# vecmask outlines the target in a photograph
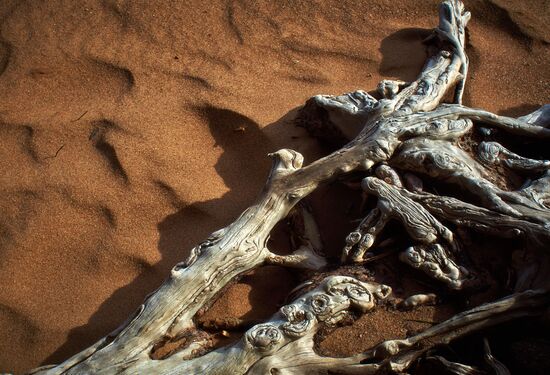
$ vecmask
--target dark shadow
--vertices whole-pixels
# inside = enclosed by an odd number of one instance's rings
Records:
[[[306,164],[319,157],[319,148],[311,147],[318,142],[310,138],[303,128],[296,127],[295,120],[297,109],[293,109],[280,119],[263,128],[251,119],[234,111],[209,105],[191,107],[207,123],[217,147],[222,147],[223,153],[214,167],[230,191],[220,198],[188,205],[177,196],[176,189],[161,181],[156,181],[159,189],[175,208],[176,212],[167,216],[158,224],[160,261],[152,267],[144,265],[142,271],[132,282],[116,291],[102,304],[85,325],[72,329],[69,333],[67,341],[46,359],[43,364],[58,363],[89,346],[115,329],[130,316],[156,286],[160,285],[175,264],[187,258],[191,249],[214,231],[227,225],[252,203],[262,189],[270,168],[270,160],[266,155],[281,148],[293,148],[305,155]],[[336,258],[343,246],[345,237],[355,224],[350,221],[357,218],[360,204],[360,193],[338,183],[319,188],[309,199],[320,228],[331,227],[330,231],[321,231],[327,255]],[[278,267],[263,267],[243,276],[241,282],[252,286],[248,299],[253,311],[248,312],[242,319],[266,319],[283,304],[287,294],[300,280],[300,276],[294,271]],[[383,40],[381,50],[384,55],[381,72],[405,80],[415,79],[426,58],[425,47],[420,43],[429,32],[421,29],[405,29]],[[280,248],[288,247],[288,237],[284,233],[277,241]]]
[[[69,332],[67,341],[46,359],[43,364],[58,363],[89,346],[119,326],[140,304],[151,291],[160,284],[175,264],[187,258],[191,249],[214,231],[227,225],[236,218],[257,197],[263,186],[269,172],[271,160],[266,155],[282,147],[276,147],[265,133],[267,127],[263,129],[254,121],[239,113],[226,109],[209,106],[192,107],[206,121],[217,146],[223,148],[223,153],[214,167],[230,190],[218,199],[186,205],[175,194],[175,190],[163,183],[160,190],[164,193],[168,191],[174,206],[181,205],[175,213],[169,215],[157,225],[160,235],[158,247],[162,259],[152,267],[145,266],[142,272],[132,282],[116,291],[102,304],[85,325],[75,328]],[[298,134],[302,137],[306,137],[305,131],[295,126],[292,120],[297,110],[293,110],[270,126],[271,135],[285,133],[287,140],[292,136]],[[264,296],[269,296],[269,288],[276,289],[273,283],[268,287],[262,275],[263,271],[257,276],[246,276],[244,282],[254,284],[254,289],[263,290]],[[279,283],[279,277],[285,277],[286,269],[276,273],[269,279]],[[253,307],[263,304],[253,296]],[[269,307],[269,316],[275,311],[277,307]],[[258,296],[263,292],[253,293]],[[262,317],[267,312],[261,312]]]
[[[527,115],[539,109],[541,106],[537,104],[536,104],[525,103],[520,105],[502,110],[497,113],[498,114],[504,116],[512,117],[515,118]]]
[[[381,44],[380,51],[382,55],[382,59],[379,70],[380,74],[389,78],[396,78],[405,81],[412,81],[416,79],[422,68],[427,58],[426,47],[422,42],[426,37],[430,36],[431,30],[416,28],[406,28],[398,31],[383,39]]]
[[[193,204],[182,208],[165,218],[158,226],[160,234],[159,250],[168,263],[167,269],[183,259],[194,245],[206,238],[210,233],[228,224],[233,220],[250,204],[260,191],[266,179],[270,164],[267,154],[274,151],[274,147],[262,131],[257,123],[238,113],[225,109],[208,106],[203,106],[194,108],[200,116],[205,119],[216,142],[216,147],[221,147],[224,151],[214,167],[230,191],[218,199]],[[263,175],[257,171],[265,171]]]
[[[518,25],[510,16],[507,10],[490,1],[479,1],[471,4],[470,12],[473,14],[484,15],[481,17],[477,17],[475,21],[500,31],[507,34],[512,38],[523,44],[526,48],[530,48],[532,42],[532,38],[524,32],[521,29]]]
[[[85,325],[72,329],[69,333],[67,341],[46,359],[43,364],[58,363],[87,347],[118,327],[142,302],[151,291],[160,284],[175,264],[187,258],[191,249],[214,231],[227,225],[252,203],[262,189],[269,171],[270,161],[267,154],[283,147],[293,148],[304,154],[307,164],[320,155],[309,146],[317,141],[309,139],[304,129],[296,127],[293,120],[297,112],[295,108],[278,120],[263,128],[251,119],[232,110],[206,105],[190,108],[205,120],[214,139],[223,152],[215,166],[216,170],[228,188],[228,192],[219,198],[187,205],[177,195],[177,190],[161,181],[157,182],[161,191],[172,203],[176,211],[167,216],[158,224],[160,261],[152,267],[144,265],[143,270],[132,282],[116,291],[102,304]],[[344,244],[345,235],[358,223],[352,221],[360,217],[360,192],[339,184],[333,184],[319,189],[308,198],[321,231],[326,253],[336,259]],[[380,48],[383,58],[380,69],[380,74],[408,81],[416,79],[426,59],[426,48],[421,42],[430,32],[423,29],[406,29],[397,32],[384,39]],[[299,281],[296,272],[278,267],[266,267],[243,276],[240,282],[252,285],[252,291],[247,298],[255,311],[246,314],[245,318],[267,317],[283,303],[283,294]]]
[[[485,370],[489,368],[484,358],[485,351],[483,344],[484,338],[488,339],[492,355],[508,369],[505,373],[528,375],[541,375],[550,373],[550,357],[546,354],[550,351],[549,329],[538,321],[533,319],[524,318],[500,324],[494,327],[475,332],[455,340],[449,345],[444,345],[437,348],[429,355],[440,355],[448,360],[477,367]],[[446,374],[451,373],[433,367],[430,363],[426,363],[412,371],[421,375],[430,374]]]
[[[498,142],[511,151],[524,157],[541,160],[546,160],[550,159],[550,150],[545,139],[537,137],[519,137],[509,132],[502,130],[496,130],[493,135],[487,138],[489,140]],[[520,105],[503,110],[498,111],[498,114],[501,115],[515,118],[527,115],[537,110],[541,107],[539,104],[531,104],[525,103]],[[531,173],[519,173],[523,176],[537,177],[537,174]]]
[[[2,75],[5,71],[10,61],[11,57],[13,53],[13,48],[11,44],[2,40],[0,40],[0,75]]]

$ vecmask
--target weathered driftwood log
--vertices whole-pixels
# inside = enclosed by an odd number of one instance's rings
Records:
[[[467,286],[472,273],[460,262],[462,247],[451,229],[459,227],[505,237],[524,238],[533,247],[542,247],[550,241],[548,198],[549,162],[525,158],[496,143],[482,143],[477,157],[459,148],[457,140],[472,133],[478,124],[525,137],[550,138],[548,107],[526,116],[516,119],[462,106],[461,101],[468,69],[465,47],[465,29],[470,16],[459,0],[448,0],[441,3],[438,26],[428,41],[430,56],[415,82],[383,81],[379,86],[379,99],[363,91],[336,96],[319,95],[310,100],[302,113],[304,119],[313,113],[322,114],[322,120],[306,124],[312,134],[338,142],[349,141],[337,151],[306,166],[298,152],[286,148],[271,154],[273,166],[260,198],[229,226],[215,232],[192,250],[189,259],[176,265],[167,279],[119,329],[59,365],[42,367],[31,372],[37,374],[186,374],[190,373],[249,374],[315,374],[337,369],[339,373],[371,374],[386,371],[404,371],[430,348],[483,328],[516,318],[541,314],[548,305],[548,293],[544,290],[527,290],[467,311],[409,338],[385,341],[366,352],[347,358],[332,358],[319,355],[314,350],[314,334],[322,324],[336,324],[350,308],[364,313],[390,294],[391,287],[341,276],[327,277],[315,288],[284,307],[267,322],[251,327],[239,342],[225,348],[209,349],[208,337],[193,321],[199,311],[210,305],[221,290],[239,275],[267,263],[320,271],[328,262],[320,253],[320,242],[311,213],[302,210],[305,227],[301,243],[292,255],[276,255],[269,250],[267,243],[271,230],[292,211],[299,202],[319,186],[355,170],[373,176],[365,178],[362,185],[365,192],[378,198],[378,205],[348,237],[342,260],[356,262],[364,260],[388,221],[392,219],[401,221],[410,237],[410,247],[402,253],[401,259],[457,291]],[[488,165],[498,165],[532,174],[530,181],[518,191],[509,191],[488,179]],[[482,207],[447,196],[424,192],[424,176],[459,186],[478,197]],[[184,336],[182,344],[160,360],[152,354],[163,344]],[[464,370],[467,366],[432,357],[444,366]],[[445,94],[454,88],[454,103],[441,104]],[[411,308],[422,303],[418,296],[407,301],[406,307]]]

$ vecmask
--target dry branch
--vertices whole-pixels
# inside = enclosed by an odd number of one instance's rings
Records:
[[[465,47],[465,29],[470,16],[459,0],[446,0],[440,6],[439,25],[429,40],[430,56],[415,82],[383,81],[379,86],[380,100],[362,91],[337,96],[319,95],[309,101],[304,111],[322,111],[327,120],[308,127],[314,134],[350,140],[344,147],[304,167],[302,154],[286,148],[271,154],[273,161],[271,172],[259,199],[229,226],[215,232],[192,250],[189,259],[176,265],[165,283],[147,298],[132,317],[116,331],[61,364],[34,370],[34,374],[170,374],[174,373],[243,374],[316,374],[335,369],[342,373],[369,374],[384,371],[403,371],[429,349],[479,329],[520,317],[540,314],[548,304],[548,294],[544,290],[523,292],[464,312],[419,334],[403,339],[383,342],[369,351],[349,358],[331,358],[318,355],[314,350],[314,334],[322,324],[335,324],[352,308],[363,313],[373,308],[376,300],[387,298],[391,290],[388,286],[335,275],[284,307],[267,322],[252,327],[237,344],[209,351],[207,341],[193,320],[198,311],[208,306],[219,292],[239,275],[266,264],[319,270],[327,264],[320,251],[318,230],[310,213],[303,211],[306,230],[294,254],[283,256],[274,254],[266,247],[270,232],[304,198],[318,187],[352,171],[362,171],[366,176],[376,171],[376,177],[367,177],[362,184],[366,192],[378,198],[378,205],[348,238],[343,260],[355,262],[362,260],[390,219],[401,221],[410,237],[411,247],[400,256],[403,260],[453,289],[460,290],[466,285],[470,273],[459,261],[461,247],[451,229],[458,226],[506,237],[522,237],[533,246],[543,246],[549,240],[548,179],[549,162],[524,158],[497,144],[483,144],[480,160],[459,148],[457,140],[475,131],[476,122],[521,136],[541,138],[550,136],[547,106],[531,115],[516,119],[462,106],[461,102],[468,69]],[[504,191],[487,180],[487,163],[500,163],[529,172],[543,174],[519,191]],[[483,207],[450,197],[422,192],[424,184],[419,176],[428,176],[465,189],[478,197]],[[160,343],[184,335],[188,338],[183,346],[164,359],[153,359],[151,353]],[[455,101],[451,104],[441,104],[443,97],[454,87]],[[461,365],[439,360],[444,365],[464,369]]]

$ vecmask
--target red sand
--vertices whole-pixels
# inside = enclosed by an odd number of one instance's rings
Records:
[[[372,90],[380,79],[394,77],[410,81],[419,72],[425,56],[421,40],[437,22],[437,1],[290,1],[180,2],[68,1],[30,2],[7,0],[0,3],[0,283],[0,371],[21,372],[45,363],[59,362],[89,345],[118,326],[165,277],[173,264],[185,258],[193,245],[237,216],[258,195],[269,168],[267,153],[286,146],[304,153],[307,162],[319,156],[318,144],[292,123],[294,109],[315,93],[336,94],[356,89]],[[501,8],[479,1],[465,2],[473,17],[469,26],[471,70],[465,104],[511,115],[526,113],[550,99],[550,47],[538,39],[548,39],[548,1],[539,1],[541,8],[513,14],[517,26]],[[242,283],[235,285],[215,307],[222,313],[264,317],[275,310],[278,300],[265,311],[260,291],[289,286],[286,270],[268,283],[256,278],[257,289]],[[334,232],[325,232],[327,251],[336,252],[344,240]],[[327,207],[342,213],[346,208],[329,202],[315,209],[321,223],[327,222]],[[539,20],[524,35],[518,26],[527,16]],[[334,339],[326,343],[335,352],[347,352],[344,342]],[[526,7],[524,1],[497,1],[503,6]],[[357,333],[358,340],[370,333]]]

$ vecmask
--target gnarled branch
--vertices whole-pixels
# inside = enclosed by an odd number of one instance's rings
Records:
[[[462,249],[451,228],[467,228],[506,238],[522,238],[541,248],[550,238],[548,200],[548,162],[529,159],[509,151],[502,145],[482,143],[482,162],[504,162],[509,167],[539,173],[519,191],[507,191],[486,180],[484,167],[456,144],[460,138],[470,135],[478,122],[521,136],[544,138],[550,136],[548,106],[528,116],[515,119],[460,105],[469,64],[465,49],[465,31],[470,15],[459,0],[445,0],[440,7],[439,24],[430,40],[430,56],[418,78],[414,82],[384,81],[379,85],[380,100],[361,90],[339,96],[317,95],[307,103],[302,114],[321,115],[321,121],[304,124],[313,134],[349,142],[331,154],[304,166],[302,154],[285,148],[272,154],[273,163],[268,180],[258,200],[230,225],[215,232],[193,249],[189,258],[175,266],[165,283],[147,298],[131,318],[117,330],[61,364],[33,370],[37,374],[121,374],[156,373],[262,374],[266,373],[293,374],[319,373],[337,367],[339,372],[370,374],[385,371],[404,371],[428,349],[474,331],[519,317],[540,314],[548,304],[548,292],[530,290],[467,311],[408,338],[385,341],[366,352],[347,358],[324,357],[314,352],[314,334],[322,324],[335,324],[353,308],[363,313],[373,308],[376,301],[388,297],[391,287],[372,282],[364,282],[345,276],[332,276],[284,307],[268,321],[254,326],[236,344],[216,349],[209,348],[207,336],[193,321],[198,311],[209,305],[222,289],[241,274],[266,264],[319,270],[329,262],[321,255],[319,237],[310,213],[303,211],[305,228],[299,245],[291,255],[276,255],[267,249],[269,234],[278,222],[286,218],[299,202],[321,185],[354,171],[369,175],[374,169],[379,178],[366,177],[362,185],[365,192],[378,198],[377,205],[349,237],[343,258],[360,261],[390,220],[399,220],[414,244],[399,257],[414,267],[443,282],[452,289],[462,289],[471,273],[454,259]],[[427,176],[464,188],[479,198],[484,207],[448,196],[425,192],[422,178]],[[152,353],[162,341],[186,336],[185,344],[163,359],[154,359]],[[444,94],[455,88],[454,104],[441,104]],[[409,299],[408,307],[419,305],[421,298]]]

